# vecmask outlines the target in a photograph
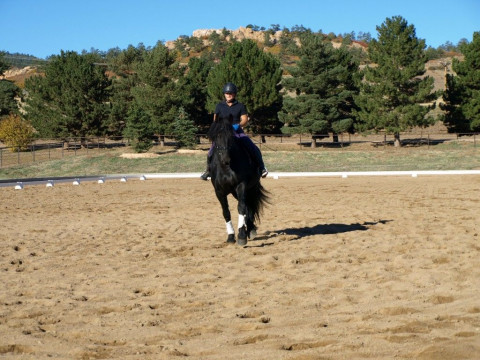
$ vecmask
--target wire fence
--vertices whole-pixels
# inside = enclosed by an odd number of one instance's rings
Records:
[[[50,139],[39,139],[32,143],[25,150],[18,147],[9,147],[0,145],[0,168],[58,159],[62,159],[68,157],[80,155],[91,154],[104,150],[128,146],[128,141],[122,138],[115,138],[97,137],[95,138]]]
[[[130,144],[127,139],[120,137],[90,137],[86,138],[56,139],[38,139],[25,149],[5,146],[0,143],[0,168],[15,166],[82,155],[94,155],[109,150],[124,148],[131,153]],[[248,134],[262,151],[299,150],[326,149],[346,149],[361,145],[369,149],[384,150],[394,145],[394,135],[380,134],[365,136],[357,134],[345,134],[318,136],[303,134],[288,135],[282,134]],[[432,146],[449,142],[462,142],[468,146],[477,147],[480,133],[451,134],[447,133],[428,134],[418,133],[404,133],[400,135],[402,146],[411,146],[429,149]],[[168,135],[162,135],[154,140],[154,145],[163,148],[177,148],[177,143],[174,136]],[[197,147],[204,150],[210,146],[210,142],[206,135],[200,134],[197,138]]]

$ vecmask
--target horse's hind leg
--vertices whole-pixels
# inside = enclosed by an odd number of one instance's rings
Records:
[[[256,231],[256,227],[252,218],[251,214],[249,214],[248,213],[246,222],[247,230],[247,235],[249,239],[254,239],[257,235]]]

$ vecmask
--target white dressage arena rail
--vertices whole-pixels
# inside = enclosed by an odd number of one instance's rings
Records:
[[[55,183],[71,183],[74,185],[79,185],[83,182],[93,181],[102,184],[108,181],[118,181],[125,182],[131,180],[166,179],[199,178],[200,173],[153,173],[149,174],[106,175],[75,177],[56,177],[44,178],[16,179],[0,180],[0,187],[14,187],[18,190],[22,189],[27,185],[46,185],[46,187],[53,187]],[[413,170],[411,171],[369,171],[347,172],[272,172],[266,177],[277,180],[281,178],[292,177],[334,177],[345,178],[359,176],[410,176],[415,178],[419,176],[446,175],[480,175],[480,170]]]

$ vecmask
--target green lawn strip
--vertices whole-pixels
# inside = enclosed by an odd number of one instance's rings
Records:
[[[476,147],[458,147],[444,144],[433,147],[402,148],[398,149],[392,148],[368,150],[334,149],[327,149],[319,148],[311,150],[302,149],[297,151],[263,150],[264,160],[270,172],[305,172],[378,171],[438,170],[463,170],[480,169],[480,153]],[[7,167],[0,169],[0,179],[37,178],[37,177],[88,176],[117,174],[200,172],[204,170],[206,158],[206,151],[185,154],[172,151],[159,154],[155,157],[129,159],[121,157],[121,151],[114,152],[110,151],[105,153],[99,152],[94,154],[71,156],[56,160],[45,160],[37,162]]]

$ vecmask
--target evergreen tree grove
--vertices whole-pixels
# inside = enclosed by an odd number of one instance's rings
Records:
[[[360,94],[356,98],[356,102],[360,109],[357,113],[358,120],[357,129],[361,131],[384,131],[395,136],[395,145],[400,147],[400,132],[416,126],[424,127],[433,123],[433,119],[425,115],[436,105],[424,105],[435,100],[436,94],[433,90],[433,77],[422,77],[425,73],[425,64],[427,60],[424,50],[426,41],[417,39],[414,25],[408,25],[407,21],[399,16],[391,18],[387,18],[381,26],[377,26],[378,39],[370,42],[368,51],[370,59],[375,65],[365,67],[364,72],[364,80],[361,84]]]
[[[441,104],[441,109],[445,111],[445,124],[450,131],[461,132],[480,131],[480,36],[480,32],[475,32],[471,43],[461,45],[461,49],[464,56],[464,60],[460,61],[454,57],[452,64],[452,68],[457,76],[447,74],[447,88],[443,95],[444,104]]]
[[[330,43],[326,43],[321,36],[311,33],[306,33],[301,38],[301,46],[299,50],[300,58],[296,66],[288,69],[292,76],[284,79],[283,86],[289,92],[285,98],[283,108],[279,115],[280,121],[284,122],[283,133],[308,133],[312,135],[312,147],[316,146],[316,135],[332,132],[336,134],[352,130],[354,120],[352,112],[355,105],[353,99],[357,92],[356,79],[358,72],[358,66],[345,48],[334,49]]]
[[[91,55],[79,55],[74,52],[63,52],[58,56],[53,56],[46,66],[44,77],[39,76],[31,77],[25,81],[27,118],[42,137],[82,137],[94,135],[100,135],[104,133],[104,122],[108,115],[108,108],[106,104],[108,100],[110,83],[103,68],[95,65]]]

